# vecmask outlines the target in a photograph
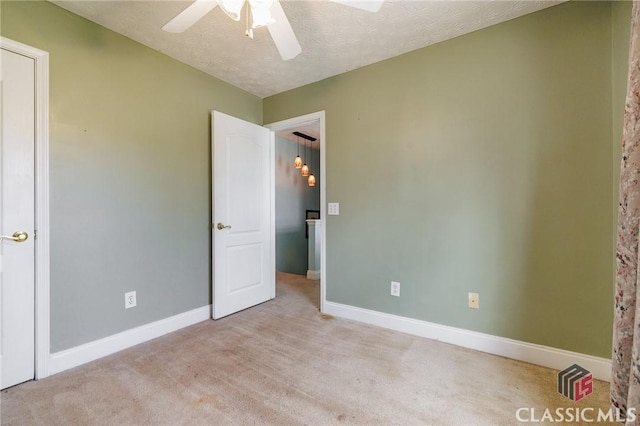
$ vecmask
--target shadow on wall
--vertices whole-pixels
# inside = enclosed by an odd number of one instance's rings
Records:
[[[316,187],[309,187],[306,178],[301,176],[299,170],[295,169],[293,162],[298,152],[297,143],[276,135],[275,149],[276,223],[276,271],[302,275],[306,275],[308,259],[308,240],[305,235],[306,225],[306,210],[319,210],[320,206],[319,175],[319,154],[316,149],[313,156],[313,163],[307,149],[308,160],[306,159],[317,180]]]
[[[289,232],[283,231],[279,231],[276,236],[277,254],[277,271],[306,276],[307,272],[308,254],[308,249],[307,240],[304,236],[304,228],[302,231],[302,238],[300,238],[300,229],[295,229]]]

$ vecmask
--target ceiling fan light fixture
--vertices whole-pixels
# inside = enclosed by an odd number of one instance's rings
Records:
[[[275,22],[271,15],[270,10],[274,0],[248,0],[251,8],[253,25],[252,26],[253,29],[265,26]]]
[[[248,0],[249,3],[252,9],[269,10],[273,4],[274,0]]]
[[[271,16],[269,9],[259,9],[252,6],[252,23],[253,21],[252,28],[254,29],[258,28],[274,23],[275,21]]]
[[[231,18],[236,21],[240,20],[242,8],[246,0],[218,0],[218,3],[224,12]]]

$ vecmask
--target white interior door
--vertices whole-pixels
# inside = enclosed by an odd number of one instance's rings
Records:
[[[35,290],[34,209],[35,91],[35,60],[2,48],[1,53],[1,110],[2,126],[0,152],[0,235],[7,237],[0,240],[0,306],[1,312],[0,369],[1,389],[35,378]],[[26,240],[21,241],[25,236],[19,232],[28,234]]]
[[[274,226],[272,195],[272,166],[271,155],[274,133],[262,127],[213,110],[212,130],[213,200],[212,212],[213,265],[213,318],[217,319],[266,301],[275,297]]]

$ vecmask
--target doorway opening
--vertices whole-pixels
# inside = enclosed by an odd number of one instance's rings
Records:
[[[325,115],[322,111],[269,124],[265,126],[275,133],[274,148],[275,196],[276,272],[281,273],[292,274],[308,280],[319,280],[319,310],[324,313],[325,293],[325,253],[326,247],[325,214],[326,197],[325,154],[326,141],[325,132]],[[300,169],[295,169],[294,160],[298,154],[307,165],[315,178],[315,186],[310,186],[308,176],[303,176]]]

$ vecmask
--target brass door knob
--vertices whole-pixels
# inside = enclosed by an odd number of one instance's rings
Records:
[[[229,225],[223,225],[223,224],[219,222],[217,225],[217,229],[220,230],[227,229],[231,229],[231,226]]]
[[[15,232],[12,236],[0,236],[0,240],[6,239],[11,240],[17,242],[23,242],[27,240],[28,239],[28,235],[26,232],[22,231],[17,231],[19,232]]]

